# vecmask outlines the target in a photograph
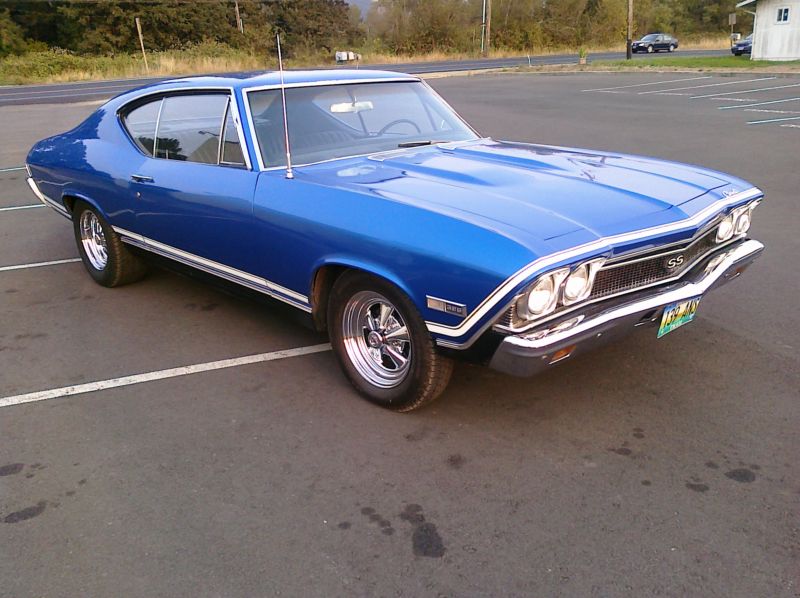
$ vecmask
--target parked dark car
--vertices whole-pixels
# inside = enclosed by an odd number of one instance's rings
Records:
[[[677,39],[669,34],[657,33],[653,33],[645,36],[641,39],[632,43],[632,50],[634,53],[641,52],[653,53],[654,52],[664,51],[673,52],[679,47],[679,43]]]
[[[396,73],[364,70],[338,70],[277,73],[248,77],[196,77],[162,82],[121,94],[100,107],[73,130],[36,143],[27,158],[28,184],[39,199],[73,222],[78,251],[91,278],[111,288],[143,278],[146,271],[145,253],[157,254],[269,296],[307,313],[309,324],[329,334],[335,356],[355,388],[376,404],[402,411],[413,410],[443,392],[457,357],[513,374],[532,375],[632,330],[652,325],[658,338],[693,320],[703,296],[738,276],[763,251],[763,245],[747,236],[753,212],[764,193],[741,179],[705,168],[618,153],[500,141],[479,136],[420,78]]]
[[[753,34],[749,34],[746,38],[737,42],[732,46],[731,51],[734,55],[739,56],[743,54],[751,54],[752,48]]]

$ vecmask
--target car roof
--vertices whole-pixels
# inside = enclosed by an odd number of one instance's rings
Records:
[[[141,95],[142,92],[154,92],[185,88],[200,89],[207,88],[212,89],[219,88],[245,89],[269,86],[278,86],[281,82],[279,71],[267,71],[265,72],[251,72],[220,75],[192,76],[161,81],[143,86],[122,94],[118,97]],[[419,77],[390,71],[355,69],[321,69],[317,70],[292,70],[284,71],[284,83],[289,85],[342,83],[364,81],[399,80],[418,81]]]

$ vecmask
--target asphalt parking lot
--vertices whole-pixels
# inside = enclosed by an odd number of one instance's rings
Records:
[[[0,417],[0,596],[642,596],[800,596],[800,362],[798,350],[800,135],[800,78],[768,75],[585,74],[491,75],[434,79],[430,83],[483,134],[501,138],[644,154],[709,166],[747,179],[767,192],[750,233],[768,247],[763,257],[738,281],[703,299],[696,322],[657,341],[651,329],[531,379],[512,378],[463,364],[445,394],[430,407],[404,416],[387,412],[358,399],[337,369],[322,337],[298,325],[284,309],[232,295],[194,279],[157,269],[142,283],[112,290],[94,284],[78,262],[69,221],[35,204],[20,167],[32,142],[78,123],[96,104],[0,106]],[[255,363],[218,362],[256,355]],[[275,352],[306,348],[298,355]]]

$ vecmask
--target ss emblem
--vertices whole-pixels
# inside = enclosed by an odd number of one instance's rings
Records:
[[[684,258],[683,253],[667,260],[666,265],[667,270],[673,270],[681,266],[684,262]]]

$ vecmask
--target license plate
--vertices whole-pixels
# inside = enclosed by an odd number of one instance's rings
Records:
[[[698,305],[699,305],[700,297],[693,298],[671,304],[664,308],[663,314],[657,337],[660,338],[679,327],[692,321],[695,317]]]

